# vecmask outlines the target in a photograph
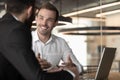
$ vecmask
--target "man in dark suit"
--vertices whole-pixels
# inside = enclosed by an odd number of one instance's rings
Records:
[[[30,29],[31,23],[33,19],[34,3],[36,2],[33,0],[5,0],[6,2],[6,8],[7,12],[0,20],[0,80],[72,80],[75,76],[77,72],[75,68],[76,67],[66,67],[66,70],[61,70],[57,72],[52,72],[50,73],[43,71],[42,70],[36,59],[34,54],[31,48],[31,34]]]

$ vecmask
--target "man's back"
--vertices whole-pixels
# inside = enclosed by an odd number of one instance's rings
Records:
[[[8,60],[7,61],[1,53],[0,54],[0,80],[24,80],[17,70],[11,65],[13,64],[10,64]]]
[[[7,15],[8,17],[0,19],[0,26],[1,24],[0,31],[0,38],[1,36],[0,41],[0,80],[24,80],[22,76],[20,74],[10,62],[5,58],[3,54],[5,53],[3,53],[4,51],[3,47],[6,45],[4,45],[7,39],[6,36],[7,38],[9,33],[10,27],[12,29],[11,25],[8,24],[11,24],[11,20],[14,25],[14,21],[15,21],[11,15]]]

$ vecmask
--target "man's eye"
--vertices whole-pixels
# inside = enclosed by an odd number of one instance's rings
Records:
[[[53,22],[56,20],[54,19],[48,19],[48,21]]]

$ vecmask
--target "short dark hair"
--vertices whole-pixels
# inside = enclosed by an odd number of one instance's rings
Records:
[[[42,3],[41,6],[37,6],[38,12],[37,11],[36,16],[40,10],[41,9],[46,9],[51,10],[55,12],[56,12],[56,17],[55,21],[58,21],[59,16],[59,12],[55,6],[49,2],[44,2],[46,3]]]
[[[7,5],[6,9],[7,7],[7,12],[9,12],[19,14],[23,12],[23,10],[30,6],[33,6],[33,8],[35,4],[35,0],[5,0],[5,2]]]

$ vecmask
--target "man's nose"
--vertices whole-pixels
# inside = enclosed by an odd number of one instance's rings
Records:
[[[47,24],[47,20],[43,20],[42,22],[44,26],[45,25]]]

